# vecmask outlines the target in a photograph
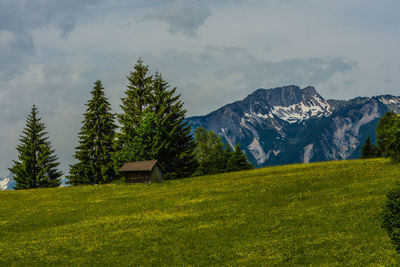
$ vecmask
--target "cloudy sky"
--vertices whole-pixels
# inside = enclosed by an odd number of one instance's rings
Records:
[[[370,96],[389,93],[400,96],[400,15],[400,1],[396,0],[253,0],[142,0],[0,0],[0,177],[8,175],[8,169],[17,155],[15,148],[32,104],[36,104],[47,127],[53,145],[60,159],[62,171],[66,172],[71,163],[84,108],[95,80],[101,79],[115,112],[119,111],[120,100],[125,89],[127,75],[140,56],[152,71],[159,70],[172,86],[178,87],[189,115],[203,115],[225,104],[242,98],[258,88],[269,88],[292,84],[302,86],[313,85],[324,98],[347,99],[358,96]]]

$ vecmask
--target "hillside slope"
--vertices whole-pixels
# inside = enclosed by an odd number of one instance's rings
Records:
[[[216,265],[315,264],[343,265],[390,264],[400,263],[399,258],[380,225],[380,213],[386,191],[393,186],[399,175],[400,167],[381,159],[280,166],[248,171],[170,181],[161,184],[143,185],[86,186],[63,188],[0,192],[0,265],[38,265],[49,264],[66,265]]]

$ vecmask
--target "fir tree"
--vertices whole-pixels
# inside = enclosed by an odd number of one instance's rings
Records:
[[[138,126],[134,128],[135,133],[133,139],[126,142],[124,146],[120,150],[115,152],[114,157],[117,166],[121,166],[124,162],[158,159],[158,155],[160,150],[160,136],[162,136],[162,130],[157,123],[157,119],[154,113],[149,111],[145,111],[142,115],[142,119]]]
[[[87,107],[84,116],[83,125],[79,134],[79,146],[76,147],[76,151],[74,157],[78,162],[70,167],[69,183],[74,185],[83,184],[88,184],[103,183],[112,179],[115,175],[112,158],[113,148],[113,142],[116,126],[114,122],[114,116],[111,112],[111,107],[105,95],[103,86],[100,80],[94,82],[94,87],[91,93],[92,97],[86,104]]]
[[[253,167],[248,161],[246,156],[247,155],[242,152],[241,147],[239,143],[238,142],[235,146],[234,152],[233,152],[231,157],[228,162],[227,167],[227,171],[233,171],[248,170],[253,168]]]
[[[396,163],[400,163],[400,115],[396,118],[398,119],[394,124],[391,129],[391,138],[387,145],[387,155],[392,161]]]
[[[169,84],[165,81],[160,73],[156,72],[152,84],[152,90],[151,109],[156,116],[159,133],[157,158],[167,173],[165,178],[178,178],[190,176],[194,171],[197,165],[194,156],[195,143],[191,134],[191,128],[185,120],[186,110],[183,109],[183,103],[180,99],[180,95],[176,93],[176,88],[169,89]]]
[[[382,116],[377,125],[376,132],[377,143],[378,145],[377,150],[379,154],[379,156],[389,157],[389,153],[388,146],[391,141],[392,141],[393,137],[393,127],[396,123],[400,121],[400,117],[393,111],[389,112],[388,112],[383,116]]]
[[[362,159],[373,158],[377,156],[377,152],[375,146],[371,143],[370,136],[368,136],[365,144],[362,148],[361,153],[361,157]]]
[[[140,58],[134,67],[134,71],[127,76],[128,82],[127,89],[125,92],[125,97],[121,99],[122,103],[121,108],[123,112],[117,116],[121,125],[121,132],[118,136],[117,149],[121,149],[128,140],[133,140],[135,132],[134,128],[139,126],[143,113],[150,104],[151,98],[152,76],[148,74],[148,66],[144,65],[142,60]]]
[[[60,165],[59,164],[57,157],[54,153],[55,151],[51,148],[51,144],[47,135],[44,124],[38,116],[38,108],[33,104],[30,115],[27,116],[26,127],[23,131],[23,135],[20,136],[20,140],[21,144],[17,146],[18,156],[18,161],[13,161],[14,166],[8,170],[15,175],[16,184],[15,189],[39,188],[52,187],[58,187],[60,184],[60,178],[63,173],[56,168]]]
[[[196,171],[195,175],[202,175],[220,173],[225,171],[226,167],[226,155],[224,149],[224,145],[222,142],[220,137],[215,134],[212,130],[208,131],[203,128],[204,127],[200,127],[195,130],[195,139],[197,145],[195,149],[195,155],[199,165]]]
[[[176,88],[170,89],[169,85],[158,71],[154,76],[148,75],[148,66],[144,65],[140,58],[132,71],[128,77],[129,83],[125,92],[125,98],[122,98],[122,113],[118,116],[121,126],[121,130],[115,143],[115,167],[118,168],[126,161],[133,160],[142,160],[157,159],[166,171],[165,179],[186,177],[191,175],[194,171],[196,167],[196,161],[193,152],[195,145],[191,132],[191,128],[185,120],[186,110],[183,109],[183,104],[176,92]],[[148,124],[152,124],[152,133],[148,133],[148,137],[138,136],[142,131],[150,131]],[[139,143],[144,144],[148,151],[144,153],[142,148],[137,147]]]

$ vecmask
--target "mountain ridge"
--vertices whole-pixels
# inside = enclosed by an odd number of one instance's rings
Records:
[[[269,89],[259,88],[241,100],[226,105],[204,116],[194,116],[187,119],[194,131],[199,126],[212,130],[222,137],[223,141],[233,147],[235,143],[239,142],[253,164],[258,167],[294,163],[322,161],[355,158],[359,157],[360,148],[369,134],[375,141],[375,127],[380,117],[386,112],[392,110],[399,113],[400,107],[400,98],[389,94],[370,97],[358,97],[348,100],[324,99],[313,86],[308,86],[302,89],[294,85],[292,85]]]

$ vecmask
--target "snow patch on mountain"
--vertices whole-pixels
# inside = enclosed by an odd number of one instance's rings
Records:
[[[303,162],[304,163],[309,163],[311,158],[313,154],[313,147],[314,145],[312,144],[310,144],[304,147]]]
[[[312,117],[318,117],[318,118],[323,116],[327,117],[332,114],[333,109],[328,102],[323,99],[319,98],[318,96],[314,95],[310,100],[305,103],[302,100],[302,102],[285,107],[286,106],[274,106],[271,111],[272,114],[285,121],[291,124],[294,123],[309,119]]]
[[[248,147],[249,150],[252,155],[253,155],[257,162],[257,164],[261,164],[265,162],[269,157],[269,153],[268,156],[267,156],[260,144],[258,138],[254,137],[253,141],[252,142]]]
[[[15,185],[15,181],[14,179],[10,177],[7,177],[0,180],[0,190],[6,190],[13,189]]]
[[[392,104],[399,105],[400,103],[400,99],[396,97],[386,96],[381,96],[379,99],[382,103],[388,105],[388,104]]]

